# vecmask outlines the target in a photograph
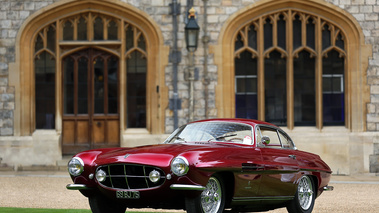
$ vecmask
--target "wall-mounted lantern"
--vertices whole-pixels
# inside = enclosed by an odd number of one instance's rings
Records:
[[[194,53],[192,52],[196,51],[198,44],[198,40],[200,28],[196,21],[195,16],[195,11],[192,7],[189,11],[189,17],[188,21],[185,27],[185,34],[186,46],[188,51]]]

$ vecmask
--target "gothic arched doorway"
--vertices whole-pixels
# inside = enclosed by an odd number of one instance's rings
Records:
[[[74,111],[70,112],[64,102],[64,61],[76,54],[83,54],[87,50],[103,52],[116,58],[118,67],[117,86],[117,107],[115,112],[108,112],[108,117],[116,116],[114,125],[118,132],[111,137],[118,137],[116,144],[125,146],[129,144],[125,139],[128,129],[138,128],[145,129],[148,134],[159,134],[165,131],[165,110],[168,104],[168,88],[165,84],[164,69],[167,62],[168,48],[164,46],[162,34],[157,24],[140,10],[126,3],[105,0],[101,1],[84,0],[80,1],[72,1],[68,0],[50,5],[29,17],[20,29],[20,33],[17,39],[19,48],[16,60],[17,69],[9,75],[12,75],[10,84],[15,86],[15,90],[20,94],[14,103],[18,106],[15,110],[14,134],[18,136],[29,136],[38,132],[49,135],[48,141],[66,141],[68,127],[69,115],[75,115]],[[136,83],[136,76],[144,79],[137,83],[142,82],[145,92],[138,92],[138,98],[130,89],[129,82]],[[76,140],[84,141],[93,136],[89,133],[80,133],[82,138],[78,139],[79,135],[69,135]],[[71,106],[71,110],[80,107],[77,112],[90,106],[83,105],[77,100],[76,106]],[[144,99],[135,107],[129,106],[135,98]],[[138,117],[132,116],[135,111],[140,112]],[[75,121],[77,125],[89,125]],[[77,114],[75,120],[80,118]],[[50,135],[55,137],[50,140]],[[63,148],[63,154],[67,154]],[[87,82],[88,86],[93,83]],[[96,118],[96,113],[92,116]]]

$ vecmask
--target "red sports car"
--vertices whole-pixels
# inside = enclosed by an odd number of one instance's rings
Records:
[[[90,150],[79,153],[68,162],[68,169],[74,183],[67,185],[67,189],[78,190],[89,199],[90,207],[94,213],[111,213],[125,212],[126,208],[143,208],[184,209],[188,212],[202,212],[211,213],[222,212],[226,209],[230,209],[234,212],[261,211],[284,207],[290,212],[312,212],[316,198],[324,191],[334,190],[332,186],[328,186],[332,172],[326,163],[317,155],[297,150],[293,142],[285,132],[275,125],[260,121],[243,119],[212,119],[189,123],[179,128],[172,133],[163,144],[144,146],[133,148],[117,148]]]

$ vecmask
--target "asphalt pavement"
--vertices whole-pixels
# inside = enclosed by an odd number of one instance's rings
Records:
[[[5,171],[0,173],[0,207],[40,208],[75,209],[89,209],[88,200],[77,191],[66,190],[66,185],[72,182],[67,172],[40,172],[36,171],[32,172],[21,172]],[[344,212],[342,213],[353,212],[379,212],[379,177],[372,174],[366,174],[358,176],[333,176],[330,185],[334,186],[334,191],[324,192],[316,201],[315,207],[313,212],[317,213]],[[169,211],[146,209],[137,209],[137,211],[145,212],[147,211],[154,212],[167,212]],[[270,213],[281,213],[287,212],[286,209],[271,210]],[[174,211],[177,212],[184,212],[182,211]]]

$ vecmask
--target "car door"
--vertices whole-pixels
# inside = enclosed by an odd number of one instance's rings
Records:
[[[258,193],[260,197],[264,197],[267,199],[277,199],[277,197],[281,197],[281,199],[291,199],[295,193],[296,187],[296,178],[299,168],[294,152],[293,145],[287,135],[282,131],[276,128],[265,126],[259,126],[257,132],[257,141],[262,141],[263,135],[270,138],[269,144],[258,144],[261,148],[262,160],[264,163],[264,173],[262,177],[261,185]]]
[[[261,180],[261,173],[262,173],[264,169],[264,165],[262,164],[262,160],[260,150],[259,148],[253,148],[248,154],[248,158],[244,158],[247,160],[242,161],[241,164],[241,172],[236,175],[236,181],[238,189],[237,191],[236,189],[237,196],[244,197],[253,197],[257,195],[258,193],[259,187]]]
[[[260,148],[253,147],[249,148],[241,148],[245,150],[239,154],[239,159],[238,163],[241,168],[234,172],[235,180],[235,187],[233,199],[233,203],[239,205],[252,205],[259,204],[261,200],[257,199],[260,185],[261,185],[262,175],[264,171],[264,166],[261,155]]]

